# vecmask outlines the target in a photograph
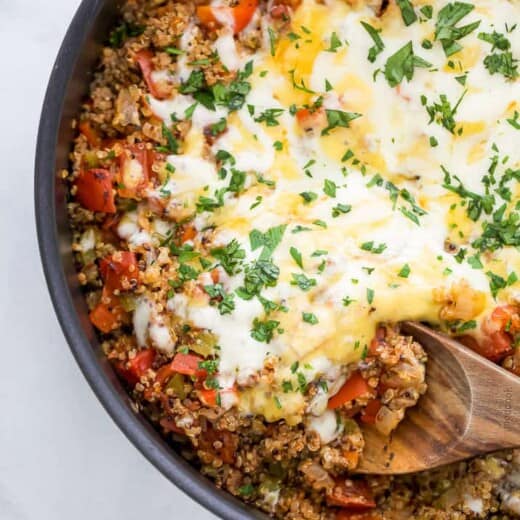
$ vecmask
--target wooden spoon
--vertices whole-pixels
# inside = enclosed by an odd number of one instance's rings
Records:
[[[520,378],[499,367],[443,334],[417,323],[405,322],[402,327],[403,332],[412,336],[423,346],[428,355],[426,374],[428,390],[415,407],[408,410],[405,419],[390,437],[382,436],[374,427],[364,426],[366,446],[357,472],[371,474],[401,474],[429,469],[495,450],[520,446]]]

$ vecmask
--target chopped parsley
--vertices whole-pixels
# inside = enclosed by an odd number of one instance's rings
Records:
[[[195,100],[210,110],[215,110],[216,105],[227,107],[229,111],[235,111],[240,109],[245,104],[245,100],[251,89],[250,83],[246,80],[251,74],[253,70],[253,65],[251,60],[245,66],[243,70],[238,73],[236,79],[228,83],[218,82],[211,86],[207,84],[203,70],[193,70],[187,80],[179,86],[179,92],[182,94],[191,94]]]
[[[292,279],[291,284],[299,287],[302,291],[306,292],[317,285],[317,281],[313,278],[309,278],[304,274],[291,273]]]
[[[163,121],[162,126],[162,135],[166,142],[167,143],[165,147],[158,147],[158,150],[165,153],[177,154],[179,149],[179,144],[173,135],[173,134]]]
[[[356,301],[348,296],[345,296],[342,301],[343,305],[346,307],[350,305],[351,304]]]
[[[506,119],[507,122],[517,130],[520,130],[520,114],[519,112],[515,110],[514,113],[513,117],[511,118]]]
[[[318,323],[319,321],[315,314],[311,313],[302,312],[302,319],[303,321],[312,325],[314,325]]]
[[[332,208],[332,217],[335,218],[339,217],[341,214],[345,214],[349,213],[352,209],[352,206],[348,204],[344,204],[340,203],[338,204]]]
[[[366,289],[366,294],[367,302],[371,305],[373,302],[375,294],[375,292],[373,289],[369,288]]]
[[[293,259],[298,266],[303,269],[303,263],[302,256],[301,252],[296,249],[295,247],[291,247],[290,250],[290,254]]]
[[[337,49],[342,46],[342,42],[341,41],[336,33],[337,32],[333,32],[330,39],[330,43],[329,48],[325,49],[328,52],[336,52]]]
[[[221,315],[230,314],[235,309],[234,294],[230,294],[226,293],[222,284],[218,283],[218,284],[204,286],[205,290],[210,297],[210,305],[216,305]]]
[[[445,94],[441,94],[440,97],[439,102],[435,102],[431,105],[427,105],[427,100],[425,96],[421,96],[421,102],[426,109],[430,117],[429,124],[435,122],[447,129],[450,133],[454,134],[455,132],[456,123],[454,117],[467,91],[466,89],[464,91],[453,107],[452,107]]]
[[[316,193],[312,192],[302,192],[298,195],[300,195],[304,201],[305,204],[308,204],[314,201],[318,198],[318,195]]]
[[[448,57],[460,51],[463,47],[457,42],[478,28],[480,24],[480,20],[466,25],[457,27],[457,23],[461,20],[473,10],[475,6],[472,4],[458,1],[446,4],[439,12],[435,28],[435,39],[441,42],[445,55]]]
[[[407,264],[404,264],[398,273],[398,276],[402,278],[408,278],[409,274],[410,274],[411,270],[410,266],[406,263]]]
[[[256,229],[252,230],[249,235],[250,243],[253,252],[261,247],[264,247],[259,257],[260,260],[266,260],[270,258],[276,248],[280,244],[286,229],[287,225],[280,225],[275,227],[269,228],[266,232],[262,232]]]
[[[374,44],[369,50],[367,59],[372,63],[376,60],[377,56],[384,50],[385,46],[383,41],[380,36],[381,29],[377,29],[365,22],[361,21],[360,23],[367,32],[372,39]]]
[[[508,282],[500,276],[488,270],[486,273],[489,279],[489,286],[492,294],[495,299],[497,297],[498,291],[506,287]]]
[[[276,285],[280,272],[279,268],[270,260],[258,260],[245,268],[244,285],[236,290],[236,294],[241,298],[245,300],[250,300],[255,296],[259,295],[261,291],[264,287],[272,287]]]
[[[383,243],[379,244],[380,245],[375,245],[374,241],[370,241],[368,242],[362,243],[360,247],[362,250],[370,252],[374,254],[381,254],[387,247],[387,245]]]
[[[276,108],[274,109],[267,109],[262,112],[256,119],[255,117],[255,122],[264,122],[266,125],[271,127],[280,125],[277,119],[283,114],[284,110]]]
[[[417,20],[417,16],[414,10],[412,3],[408,0],[396,0],[397,5],[400,9],[402,18],[406,26],[413,24]]]
[[[323,192],[330,197],[335,198],[336,196],[336,192],[337,186],[334,181],[328,180],[330,179],[325,179],[324,183]]]
[[[260,342],[270,343],[274,335],[275,330],[277,329],[280,323],[275,320],[259,320],[258,318],[254,318],[253,327],[251,330],[251,337],[256,340]]]
[[[430,5],[423,5],[419,10],[422,15],[428,20],[432,18],[433,14],[433,7]]]
[[[241,271],[241,267],[245,258],[245,251],[236,239],[234,239],[224,247],[213,248],[211,251],[211,255],[218,260],[219,260],[220,264],[227,274],[233,275]]]
[[[348,128],[350,122],[362,116],[361,114],[357,113],[348,112],[337,110],[326,109],[325,111],[327,119],[328,126],[322,130],[321,135],[328,135],[331,130],[340,127]]]
[[[395,87],[401,83],[405,77],[409,82],[413,77],[415,67],[427,68],[431,67],[432,64],[414,54],[412,42],[410,41],[388,58],[385,64],[384,71],[384,76],[391,87]]]

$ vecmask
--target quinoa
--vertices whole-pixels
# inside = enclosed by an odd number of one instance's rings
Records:
[[[182,87],[176,77],[180,40],[193,21],[198,2],[128,0],[121,10],[121,21],[110,37],[111,45],[103,49],[100,63],[78,121],[79,129],[66,178],[69,188],[69,213],[79,278],[90,312],[109,312],[111,323],[99,331],[103,350],[124,382],[138,409],[147,416],[173,447],[219,487],[275,518],[295,519],[416,519],[513,518],[518,514],[520,462],[520,451],[512,449],[415,475],[394,477],[354,475],[365,444],[360,424],[370,421],[369,411],[377,394],[377,412],[382,408],[395,415],[395,427],[426,390],[425,375],[426,355],[418,343],[400,333],[398,324],[384,323],[361,361],[342,367],[343,382],[357,373],[371,391],[336,407],[337,436],[326,444],[304,419],[293,424],[285,420],[269,421],[261,415],[244,414],[234,406],[224,407],[222,402],[209,403],[214,371],[216,340],[211,331],[194,328],[173,314],[156,326],[169,328],[171,347],[140,349],[131,315],[135,310],[135,297],[143,295],[160,311],[166,309],[173,292],[182,284],[184,292],[208,298],[198,279],[182,269],[179,254],[171,255],[171,244],[192,244],[182,252],[211,251],[213,230],[195,231],[184,206],[166,206],[160,196],[140,205],[141,196],[115,197],[116,211],[91,210],[78,199],[78,184],[85,170],[113,172],[126,160],[148,161],[150,178],[146,182],[162,185],[169,174],[166,159],[168,152],[182,153],[184,140],[190,128],[190,120],[179,121],[167,129],[150,108],[149,95],[150,85],[138,61],[146,58],[155,70],[168,71],[155,81],[156,96],[173,97]],[[208,89],[217,84],[228,85],[237,80],[237,73],[228,70],[214,54],[211,45],[217,34],[219,25],[196,25],[186,60],[198,63]],[[122,260],[129,247],[116,231],[121,213],[133,211],[141,229],[153,236],[155,221],[160,218],[176,223],[170,236],[155,238],[155,245],[144,244],[127,262]],[[287,30],[287,17],[299,2],[275,2],[274,7],[261,3],[261,14],[272,8],[277,30]],[[262,45],[259,21],[246,34],[235,37],[242,51],[252,53]],[[199,356],[202,361],[190,374],[167,369],[178,354]],[[238,386],[244,390],[256,384],[269,384],[274,376],[268,362],[263,370]],[[301,390],[308,406],[319,400],[320,382],[312,382]],[[201,155],[211,157],[210,146],[221,131],[208,127]],[[351,492],[363,502],[358,508],[342,507],[343,497]],[[511,369],[518,365],[518,351],[504,358],[504,367]],[[380,15],[389,4],[376,2],[373,7]],[[214,305],[226,303],[222,294],[215,296]],[[112,272],[118,272],[117,282],[109,282]],[[207,274],[218,280],[217,269]],[[128,187],[118,185],[119,195]]]

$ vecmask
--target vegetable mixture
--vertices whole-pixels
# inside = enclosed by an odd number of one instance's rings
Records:
[[[363,428],[374,428],[389,436],[426,390],[427,358],[421,346],[398,330],[401,320],[425,321],[520,376],[520,88],[518,62],[520,55],[520,3],[516,0],[477,0],[470,2],[435,0],[216,0],[212,2],[161,0],[126,0],[120,20],[109,36],[79,119],[70,170],[62,173],[69,186],[69,212],[79,279],[103,349],[139,408],[178,451],[218,486],[277,519],[513,518],[520,516],[520,452],[509,450],[417,475],[360,477],[354,473],[363,455]]]

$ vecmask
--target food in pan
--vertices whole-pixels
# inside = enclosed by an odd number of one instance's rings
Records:
[[[111,32],[79,119],[71,169],[64,173],[71,187],[69,208],[80,281],[104,350],[140,408],[180,451],[217,485],[277,518],[462,518],[520,514],[519,452],[503,452],[424,474],[397,478],[354,476],[364,446],[362,427],[372,427],[389,436],[426,390],[427,359],[421,346],[399,332],[399,321],[422,320],[449,333],[480,354],[520,375],[520,166],[519,1],[479,0],[474,2],[325,0],[190,2],[130,0],[122,8],[121,21]]]

